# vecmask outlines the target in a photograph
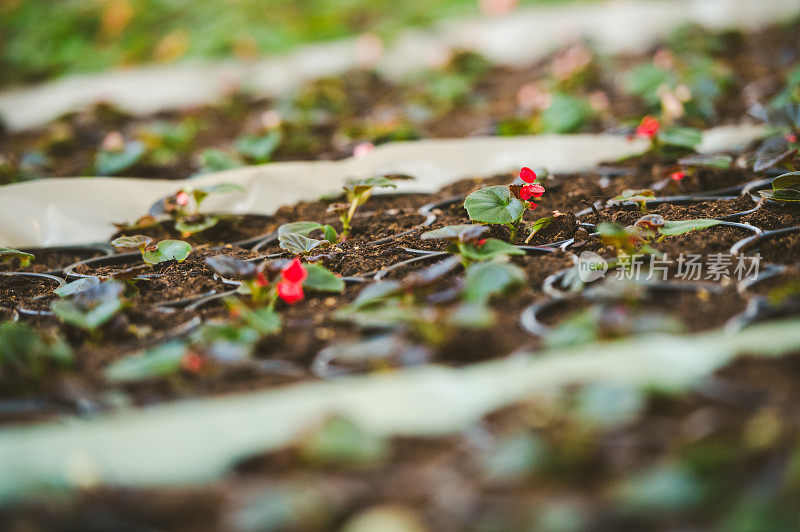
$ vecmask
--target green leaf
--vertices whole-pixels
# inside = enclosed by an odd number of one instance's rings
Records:
[[[11,248],[0,247],[0,263],[7,263],[14,259],[19,259],[20,267],[27,267],[36,257],[32,254]]]
[[[247,325],[262,336],[277,334],[281,330],[282,324],[282,319],[280,315],[273,310],[267,308],[263,308],[253,311],[243,312],[242,317]]]
[[[324,225],[323,230],[324,238],[332,244],[336,243],[338,239],[338,235],[335,229],[330,225]]]
[[[703,229],[714,226],[722,222],[720,220],[710,219],[695,219],[693,220],[669,221],[665,221],[665,225],[659,229],[659,233],[663,235],[670,236],[682,235],[695,230]]]
[[[179,262],[183,262],[188,256],[192,249],[191,245],[186,242],[178,240],[164,240],[158,243],[156,251],[146,251],[141,254],[144,261],[150,264],[156,264],[174,259]]]
[[[246,188],[236,183],[224,182],[198,188],[194,190],[204,191],[207,194],[221,194],[225,193],[246,192]]]
[[[549,217],[544,217],[537,219],[534,223],[529,225],[529,234],[525,241],[527,243],[540,231],[551,225],[555,218],[551,216]]]
[[[393,180],[383,176],[375,177],[347,181],[344,186],[345,191],[355,196],[358,196],[373,188],[388,188],[386,187],[396,188],[397,186]]]
[[[468,302],[459,305],[448,315],[447,320],[449,325],[469,329],[485,329],[491,327],[495,321],[495,316],[491,309],[482,303]]]
[[[297,233],[286,233],[284,234],[279,234],[279,246],[283,249],[295,254],[305,254],[310,252],[320,246],[326,246],[330,245],[330,241],[310,238]]]
[[[459,248],[461,255],[471,260],[478,261],[487,261],[499,256],[524,255],[525,251],[513,245],[501,240],[490,238],[481,246],[476,246],[470,243],[461,244]]]
[[[339,417],[335,417],[326,421],[322,427],[300,441],[300,453],[305,460],[318,464],[358,465],[378,462],[388,454],[388,446],[386,441],[382,438],[366,432],[349,420]]]
[[[100,279],[97,277],[85,277],[64,285],[54,290],[53,293],[62,298],[66,298],[75,294],[94,287],[100,284]]]
[[[401,291],[401,284],[396,281],[380,281],[366,286],[359,294],[354,301],[350,304],[350,308],[355,309],[360,309],[376,303],[397,294]]]
[[[790,173],[783,174],[773,179],[772,184],[773,190],[790,189],[800,190],[800,172],[788,172]]]
[[[651,63],[646,63],[631,70],[624,80],[624,90],[630,94],[640,97],[649,105],[654,106],[660,104],[660,97],[657,90],[663,85],[671,86],[674,77],[667,71]]]
[[[592,108],[586,100],[562,93],[555,93],[552,97],[552,102],[550,106],[540,114],[542,132],[563,134],[573,132],[581,128],[592,116],[593,112]]]
[[[203,215],[201,216],[193,216],[181,218],[176,221],[174,225],[175,230],[181,233],[184,237],[201,232],[217,225],[219,220],[216,216],[208,215]]]
[[[138,248],[147,247],[154,240],[150,237],[142,235],[134,235],[132,236],[122,236],[115,239],[111,242],[111,245],[118,248]]]
[[[728,155],[699,154],[688,157],[682,158],[677,163],[683,166],[694,167],[710,167],[724,169],[729,169],[733,161],[732,157]]]
[[[107,367],[104,373],[106,379],[112,382],[121,383],[133,382],[152,379],[176,373],[180,370],[182,360],[188,350],[187,346],[182,342],[178,341],[173,341],[158,346],[146,351],[135,354],[122,359]]]
[[[773,179],[772,184],[773,189],[766,191],[759,191],[760,196],[779,202],[785,202],[789,203],[800,202],[800,172],[788,172]]]
[[[323,292],[327,292],[342,293],[345,287],[345,282],[337,275],[320,265],[314,264],[306,264],[305,266],[308,276],[303,283],[303,287],[308,290]]]
[[[240,154],[257,163],[265,163],[269,161],[271,156],[280,144],[283,138],[281,131],[276,129],[263,136],[252,136],[252,135],[240,137],[235,144],[236,149]]]
[[[85,330],[94,331],[110,320],[122,307],[123,303],[122,299],[116,298],[104,300],[92,308],[88,310],[75,302],[70,300],[54,301],[51,306],[51,309],[58,319],[63,322]]]
[[[72,361],[72,354],[70,348],[63,340],[56,336],[49,336],[42,332],[38,332],[25,322],[5,322],[0,325],[0,368],[12,366],[24,374],[36,376],[43,370],[42,363],[46,360],[51,360],[62,365],[69,365]]]
[[[200,173],[206,173],[217,172],[236,168],[242,166],[242,163],[238,159],[219,149],[205,149],[200,156]]]
[[[122,150],[116,151],[110,151],[102,150],[97,153],[95,161],[95,166],[96,172],[100,175],[106,176],[115,175],[133,166],[145,156],[146,148],[142,142],[134,141],[127,143]]]
[[[676,127],[671,127],[661,131],[658,136],[659,141],[667,145],[690,149],[694,149],[702,140],[702,132],[694,128]]]
[[[489,262],[471,264],[467,269],[463,295],[464,301],[475,303],[485,303],[494,295],[502,293],[511,288],[525,283],[526,277],[525,272],[517,266],[509,263]]]
[[[479,239],[482,234],[489,231],[489,227],[478,224],[460,224],[456,225],[447,226],[427,232],[421,235],[421,239],[426,240],[430,239],[453,240],[457,240],[463,242]]]
[[[520,200],[514,197],[508,187],[503,185],[499,185],[480,189],[468,195],[465,199],[464,205],[470,219],[474,221],[497,224],[508,224],[513,223],[520,219],[526,210],[525,204]]]
[[[293,233],[307,236],[310,232],[323,227],[321,224],[311,221],[300,221],[296,222],[293,222],[281,225],[278,229],[278,235]]]

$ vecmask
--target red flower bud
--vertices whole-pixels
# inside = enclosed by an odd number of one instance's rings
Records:
[[[304,294],[301,282],[291,282],[283,280],[276,285],[278,296],[288,304],[293,304],[304,299]]]
[[[191,373],[199,373],[203,368],[207,364],[205,360],[202,356],[197,353],[193,351],[189,351],[182,357],[181,362],[181,366],[186,372]]]
[[[484,245],[486,243],[487,239],[483,238],[485,239],[481,239],[477,242],[477,246],[480,247]]]
[[[301,283],[308,277],[307,271],[298,258],[294,258],[289,264],[282,269],[282,278],[289,283]]]
[[[537,177],[534,171],[527,167],[523,167],[519,172],[519,176],[521,180],[527,183],[533,183]]]
[[[797,141],[797,135],[792,133],[786,135],[785,140],[790,143],[796,143]]]
[[[188,204],[189,200],[189,196],[187,192],[182,190],[176,194],[176,203],[180,206],[185,206]]]
[[[676,181],[680,181],[686,177],[686,176],[685,172],[681,171],[677,171],[669,175],[671,179]]]
[[[523,186],[520,190],[519,195],[522,200],[528,200],[533,197],[536,198],[541,197],[545,191],[544,187],[538,184],[530,184]]]
[[[636,135],[640,137],[652,139],[656,136],[660,128],[660,123],[658,119],[649,115],[643,118],[636,130]]]
[[[259,286],[264,287],[268,286],[269,282],[268,280],[262,271],[259,271],[256,276],[256,282]]]
[[[529,202],[529,206],[528,208],[529,210],[533,210],[537,208],[539,206],[535,203]]]

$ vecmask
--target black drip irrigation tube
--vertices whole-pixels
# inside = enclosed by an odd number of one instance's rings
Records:
[[[791,227],[766,231],[762,231],[752,236],[743,239],[735,243],[730,249],[730,254],[736,256],[746,252],[758,249],[763,242],[769,239],[786,234],[790,234],[800,231],[800,226],[793,226]]]

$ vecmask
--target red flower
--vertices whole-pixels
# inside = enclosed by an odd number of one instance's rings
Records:
[[[291,262],[282,269],[282,278],[289,283],[301,283],[308,277],[307,271],[298,258],[294,258]]]
[[[256,276],[256,282],[260,287],[264,287],[268,286],[269,282],[265,275],[262,271],[259,271]]]
[[[660,128],[660,123],[658,119],[649,115],[643,118],[636,130],[636,135],[639,137],[654,139]]]
[[[544,187],[538,184],[531,184],[523,186],[520,190],[519,195],[522,200],[528,200],[533,197],[533,198],[537,198],[542,196],[545,191]]]
[[[686,177],[686,176],[685,172],[681,171],[677,171],[671,174],[670,173],[670,178],[676,181],[680,181]]]
[[[527,183],[533,183],[537,177],[534,171],[527,167],[523,167],[519,172],[519,176],[521,180]]]
[[[796,143],[797,141],[797,135],[792,133],[786,135],[785,140],[790,143]]]
[[[482,246],[486,243],[487,239],[483,238],[485,239],[480,239],[477,243],[477,247],[481,247]]]
[[[538,205],[535,203],[529,202],[529,210],[533,210],[537,208]]]
[[[304,299],[304,294],[301,282],[291,282],[286,280],[282,280],[276,285],[277,292],[279,297],[289,304],[293,304]]]
[[[187,192],[183,190],[182,190],[176,194],[176,203],[180,206],[185,206],[188,204],[189,200],[189,196]]]
[[[199,373],[203,368],[207,364],[205,360],[202,356],[197,353],[193,351],[189,351],[182,357],[181,362],[181,366],[186,372],[191,373]]]

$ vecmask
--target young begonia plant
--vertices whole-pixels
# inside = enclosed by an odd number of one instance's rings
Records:
[[[694,150],[702,140],[702,132],[693,128],[673,126],[664,128],[658,118],[648,115],[643,118],[635,130],[635,135],[640,138],[645,138],[650,140],[650,151],[654,153],[659,153],[667,147],[684,150]]]
[[[365,287],[353,302],[335,313],[337,319],[353,323],[363,328],[405,330],[418,340],[430,345],[438,345],[448,340],[459,329],[481,329],[491,326],[495,316],[487,304],[492,297],[524,284],[525,274],[519,267],[508,262],[491,261],[475,263],[468,266],[461,292],[454,295],[457,305],[449,308],[441,308],[428,304],[426,298],[435,283],[459,264],[453,257],[408,277],[402,281],[382,281]]]
[[[328,208],[332,212],[339,213],[340,218],[343,228],[339,238],[340,241],[345,241],[351,229],[352,220],[358,207],[364,204],[369,199],[375,188],[397,188],[394,180],[384,176],[376,177],[347,181],[344,186],[345,196],[348,203],[341,203],[333,204]]]
[[[679,159],[677,165],[673,165],[666,168],[661,172],[662,178],[651,187],[655,190],[662,190],[668,188],[675,188],[681,191],[685,190],[687,181],[697,181],[702,187],[703,169],[720,169],[725,170],[730,168],[733,162],[733,157],[723,154],[693,154],[693,155]]]
[[[308,221],[300,221],[281,225],[278,229],[278,238],[280,247],[296,255],[304,255],[319,247],[326,247],[338,241],[338,236],[334,228],[329,225],[323,225],[316,222]],[[319,239],[308,236],[315,232],[320,232],[324,239]]]
[[[640,218],[634,225],[623,227],[613,223],[602,223],[597,228],[598,235],[605,246],[611,246],[617,250],[618,255],[657,254],[659,253],[649,245],[653,242],[661,242],[668,236],[679,236],[693,231],[712,227],[719,224],[720,220],[706,218],[674,221],[669,221],[656,214],[648,214]]]
[[[217,273],[224,277],[242,280],[239,292],[251,295],[251,302],[256,306],[265,306],[272,310],[279,298],[290,305],[304,299],[304,289],[325,292],[341,292],[344,288],[344,282],[341,278],[320,265],[314,264],[304,264],[297,258],[279,265],[264,263],[258,265],[250,261],[245,261],[224,255],[206,258],[206,263]]]
[[[164,208],[174,221],[174,227],[184,238],[216,226],[219,222],[219,217],[213,215],[200,212],[200,206],[209,195],[217,194],[241,192],[245,190],[242,186],[232,183],[218,183],[218,184],[197,188],[180,190],[164,200]]]
[[[0,247],[0,263],[9,263],[15,260],[19,261],[19,267],[28,267],[35,258],[33,254],[10,248]]]
[[[125,301],[122,295],[124,291],[124,285],[114,280],[101,281],[95,277],[89,277],[74,281],[57,289],[56,294],[63,298],[52,303],[51,309],[58,319],[62,322],[87,331],[95,335],[100,328],[107,323],[121,310],[125,307]]]
[[[759,191],[759,194],[764,198],[771,201],[787,205],[794,204],[800,204],[800,172],[790,172],[777,177],[772,180],[772,189]]]
[[[171,260],[182,262],[187,258],[192,249],[191,245],[186,242],[178,240],[162,240],[156,245],[153,244],[153,239],[143,235],[136,235],[119,237],[111,242],[112,246],[122,249],[138,249],[144,262],[150,265],[154,265]]]
[[[545,191],[544,187],[538,183],[536,173],[528,167],[523,167],[518,174],[523,184],[516,184],[492,186],[480,189],[468,195],[465,199],[464,206],[470,219],[477,222],[504,225],[511,229],[510,241],[514,241],[522,223],[522,219],[526,211],[535,209],[538,205],[531,200],[542,196]]]
[[[524,251],[513,245],[501,240],[492,238],[483,238],[483,234],[489,231],[488,227],[478,224],[464,224],[443,227],[422,234],[421,239],[426,240],[435,239],[449,241],[447,251],[460,256],[465,267],[474,262],[480,262],[490,260],[500,256],[519,255],[525,255]]]
[[[770,130],[771,135],[763,141],[756,152],[753,168],[755,172],[761,172],[778,166],[790,170],[800,170],[800,162],[797,157],[800,152],[800,103],[789,103],[785,99],[783,104],[772,103],[768,106],[756,105],[750,109],[750,114],[766,123]]]
[[[23,322],[8,321],[0,324],[0,377],[6,385],[10,384],[17,386],[37,380],[43,376],[48,370],[71,365],[73,361],[72,353],[68,344],[59,336],[50,333],[43,329],[39,329]]]

